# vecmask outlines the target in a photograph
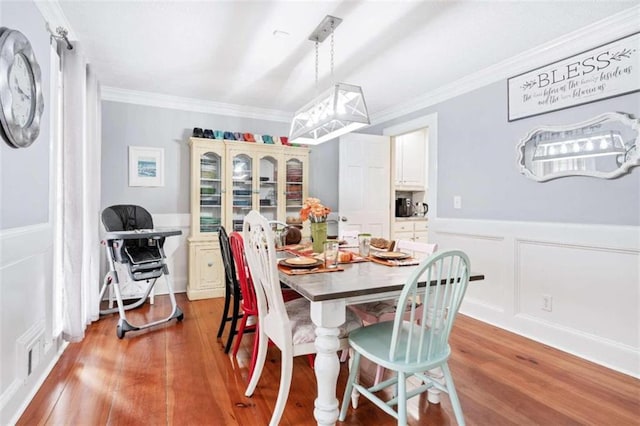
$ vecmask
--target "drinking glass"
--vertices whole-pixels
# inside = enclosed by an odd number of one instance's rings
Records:
[[[336,240],[326,240],[324,243],[324,253],[325,267],[330,269],[337,268],[338,264],[339,256],[339,242]]]
[[[370,254],[370,250],[371,234],[367,233],[360,233],[362,234],[358,234],[359,250],[359,255],[363,257],[368,257]]]

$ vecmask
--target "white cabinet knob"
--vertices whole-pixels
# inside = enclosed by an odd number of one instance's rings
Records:
[[[208,267],[212,267],[213,266],[213,262],[209,262],[207,265]]]

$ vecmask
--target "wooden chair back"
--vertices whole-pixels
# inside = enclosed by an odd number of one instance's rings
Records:
[[[258,315],[258,308],[256,299],[256,295],[251,276],[245,256],[243,238],[239,232],[232,232],[229,236],[229,240],[234,261],[236,267],[237,277],[240,287],[242,295],[242,300],[241,304],[244,315]]]

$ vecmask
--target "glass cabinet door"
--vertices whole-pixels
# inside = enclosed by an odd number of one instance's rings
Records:
[[[252,208],[253,190],[253,162],[251,157],[245,154],[240,154],[233,157],[232,168],[232,223],[233,231],[242,231],[243,222],[244,218]]]
[[[278,220],[278,192],[277,188],[278,176],[278,161],[274,157],[268,156],[260,157],[259,164],[259,212],[268,220]]]
[[[298,217],[303,201],[303,177],[304,165],[302,161],[295,158],[291,158],[286,161],[286,171],[285,192],[286,216],[293,216]]]
[[[221,223],[222,211],[222,203],[221,156],[215,153],[207,152],[200,156],[200,233],[207,233],[218,232]]]

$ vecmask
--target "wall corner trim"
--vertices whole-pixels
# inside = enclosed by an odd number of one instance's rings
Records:
[[[133,90],[107,86],[102,86],[101,91],[101,100],[149,106],[187,111],[222,115],[227,116],[290,123],[293,113],[285,111],[262,108],[217,102],[198,99]]]
[[[34,2],[44,19],[53,31],[59,26],[65,28],[68,32],[68,38],[71,40],[77,40],[77,37],[70,23],[66,17],[59,2],[56,0],[51,0],[47,1],[36,1]]]

